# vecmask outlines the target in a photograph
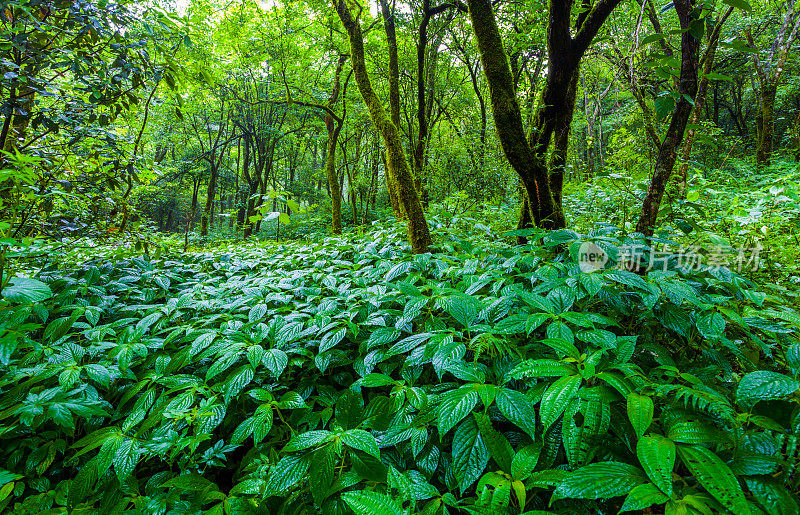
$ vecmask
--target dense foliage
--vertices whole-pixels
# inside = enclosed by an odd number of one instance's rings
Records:
[[[2,477],[3,508],[20,514],[92,507],[99,512],[189,513],[419,513],[605,513],[661,506],[668,513],[797,513],[796,492],[800,482],[800,350],[796,330],[800,315],[741,277],[723,268],[684,269],[672,258],[667,269],[640,276],[619,268],[582,274],[575,259],[581,236],[569,231],[546,235],[542,245],[510,248],[501,242],[459,239],[440,232],[440,252],[414,256],[397,243],[396,229],[373,229],[367,242],[353,238],[229,248],[153,260],[89,261],[75,267],[44,269],[36,279],[17,278],[4,292],[2,316]],[[613,253],[622,243],[609,228],[590,235]]]
[[[503,515],[649,513],[680,515],[800,514],[800,103],[800,0],[403,0],[241,0],[219,3],[206,0],[0,0],[0,513]]]

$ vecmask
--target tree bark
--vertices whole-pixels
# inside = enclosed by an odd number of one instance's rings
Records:
[[[714,28],[709,37],[708,45],[701,61],[703,76],[700,80],[696,97],[685,141],[681,149],[680,164],[677,180],[678,184],[678,195],[681,199],[686,197],[689,161],[691,156],[691,152],[696,136],[696,126],[699,122],[701,114],[705,104],[706,91],[710,82],[708,76],[713,70],[722,26],[734,10],[731,6],[722,17],[715,23]]]
[[[217,167],[213,166],[211,171],[211,175],[208,183],[206,201],[202,217],[201,218],[201,224],[200,235],[204,237],[208,235],[209,223],[212,218],[211,213],[213,204],[213,200],[216,194],[216,189],[218,173]]]
[[[788,0],[781,28],[771,46],[766,63],[761,62],[758,52],[753,53],[753,63],[759,83],[759,96],[760,104],[756,161],[759,167],[770,166],[774,141],[775,119],[775,101],[777,94],[778,85],[793,43],[797,36],[800,29],[800,13],[795,12],[795,0]],[[755,46],[751,32],[749,28],[744,31],[751,48]]]
[[[388,75],[390,119],[399,132],[400,126],[399,59],[397,46],[394,14],[391,10],[387,0],[379,0],[379,5],[384,22],[384,28],[387,40],[387,47],[389,62],[389,77]],[[398,209],[394,212],[396,217],[402,219],[406,219],[406,214],[400,201],[399,188],[397,181],[390,178],[387,181],[387,188],[391,188],[389,195],[396,200]]]
[[[761,113],[761,127],[757,144],[757,150],[756,161],[758,165],[764,167],[770,165],[772,157],[775,123],[775,105],[777,94],[777,84],[771,82],[762,85],[760,93]]]
[[[520,177],[525,188],[529,202],[530,218],[539,226],[546,229],[559,229],[566,225],[563,210],[554,197],[546,156],[554,132],[564,120],[571,119],[575,101],[575,88],[570,86],[576,79],[580,61],[604,22],[621,0],[600,0],[593,6],[585,2],[575,24],[576,33],[573,38],[570,33],[570,17],[573,5],[571,0],[550,0],[547,38],[548,46],[548,74],[539,109],[531,131],[526,137],[516,96],[514,79],[493,12],[490,0],[468,0],[467,3],[486,78],[489,85],[493,116],[498,136],[508,161]],[[557,174],[554,181],[558,188],[561,175]]]
[[[533,153],[526,139],[519,106],[516,97],[513,78],[509,63],[489,0],[468,0],[468,6],[473,28],[480,53],[483,67],[489,86],[493,117],[502,148],[511,166],[520,177],[529,199],[530,218],[538,224],[557,225],[554,220],[542,221],[541,213],[554,213],[553,200],[546,167],[542,159]]]
[[[333,0],[335,9],[347,32],[350,44],[351,63],[356,82],[373,124],[383,137],[386,148],[389,175],[396,182],[399,202],[405,212],[408,222],[408,235],[412,250],[416,253],[429,252],[432,242],[426,219],[413,180],[404,151],[398,125],[394,123],[387,115],[371,84],[365,61],[362,30],[359,21],[352,16],[344,0]]]
[[[331,194],[331,202],[332,222],[331,229],[333,234],[342,234],[341,206],[341,197],[338,193],[338,179],[336,171],[336,151],[338,138],[343,126],[344,116],[335,120],[330,113],[326,113],[325,118],[326,129],[328,134],[326,146],[326,150],[325,173]],[[341,87],[340,76],[343,67],[348,58],[348,55],[341,55],[337,64],[334,81],[333,89],[327,103],[328,108],[332,109],[338,98]]]
[[[643,201],[642,211],[635,230],[649,237],[653,235],[661,201],[677,158],[677,152],[683,140],[685,129],[692,111],[694,100],[698,91],[699,41],[688,29],[691,22],[696,19],[693,13],[695,6],[695,0],[676,0],[674,3],[683,33],[681,41],[681,67],[678,90],[678,97],[665,137],[659,148],[654,170],[647,193]]]

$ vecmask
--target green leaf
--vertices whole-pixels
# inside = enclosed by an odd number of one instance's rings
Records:
[[[581,378],[577,376],[567,376],[558,379],[550,385],[544,393],[542,397],[540,412],[541,420],[546,432],[550,427],[562,414],[580,388],[581,382]]]
[[[720,313],[713,311],[700,316],[697,320],[696,325],[699,332],[706,338],[712,340],[719,340],[723,335],[726,324],[724,318]]]
[[[652,483],[648,483],[634,487],[626,498],[619,512],[642,510],[656,504],[662,504],[669,501],[669,497],[662,492]]]
[[[443,436],[459,422],[467,416],[477,404],[479,397],[476,391],[468,386],[467,386],[442,394],[442,399],[437,409],[438,426],[439,434]]]
[[[564,323],[559,321],[555,321],[547,326],[547,338],[561,338],[570,342],[570,343],[574,343],[574,334],[570,328]],[[565,309],[557,309],[555,310],[562,313],[568,311]],[[554,304],[562,303],[557,301]]]
[[[382,515],[406,515],[399,502],[386,495],[374,491],[361,490],[342,493],[342,498],[355,513],[359,514]]]
[[[792,515],[800,513],[800,507],[798,507],[796,494],[794,495],[780,482],[770,477],[757,476],[755,477],[743,477],[745,483],[755,499],[764,509],[766,513],[777,515]]]
[[[177,488],[182,490],[195,491],[199,491],[207,489],[217,490],[216,485],[212,482],[198,474],[194,473],[189,473],[171,479],[165,482],[160,485],[161,488]]]
[[[251,323],[263,321],[265,315],[269,310],[269,306],[266,304],[256,304],[249,310],[248,319]]]
[[[496,404],[501,413],[512,423],[521,429],[532,438],[536,438],[536,412],[535,408],[525,395],[520,392],[506,388],[500,388],[495,397]]]
[[[49,323],[46,327],[44,331],[43,337],[51,342],[53,342],[64,336],[72,327],[77,317],[73,316],[57,318]]]
[[[634,392],[630,392],[627,397],[627,409],[628,417],[636,433],[637,438],[641,438],[650,426],[653,420],[654,408],[653,400],[649,397],[638,394]]]
[[[249,417],[239,424],[232,434],[231,439],[231,443],[235,445],[239,445],[253,433],[256,422],[255,417]]]
[[[460,297],[452,297],[448,305],[448,311],[464,328],[469,329],[473,322],[477,314],[475,307],[469,302],[467,300]]]
[[[538,442],[523,447],[516,452],[513,457],[511,467],[511,475],[513,480],[518,480],[523,481],[528,478],[533,471],[537,464],[542,450],[542,444]]]
[[[53,293],[48,285],[36,279],[21,277],[12,277],[2,292],[2,296],[6,298],[9,302],[20,303],[39,303],[52,297]]]
[[[663,120],[672,113],[675,106],[675,99],[670,95],[666,95],[655,98],[654,103],[654,110],[656,114],[659,121]]]
[[[73,509],[83,502],[92,493],[95,484],[98,478],[96,462],[92,460],[80,468],[74,479],[70,482],[67,500],[67,505],[68,509]]]
[[[752,11],[752,6],[745,0],[723,0],[723,3],[733,7],[738,8],[745,11]]]
[[[257,413],[254,417],[253,439],[256,446],[264,439],[271,429],[273,424],[273,411],[271,407],[269,408]]]
[[[138,461],[139,455],[139,444],[132,439],[126,438],[117,450],[113,459],[113,463],[116,474],[120,483],[123,484],[125,480],[133,471]]]
[[[562,359],[567,357],[575,359],[580,359],[580,353],[575,345],[569,341],[563,338],[551,338],[549,337],[542,340],[541,343],[553,349],[558,357]],[[547,328],[553,327],[553,323]]]
[[[398,382],[393,379],[389,376],[384,374],[375,373],[371,373],[361,378],[361,385],[365,387],[378,387],[398,384]]]
[[[288,363],[288,355],[282,350],[273,348],[267,350],[262,359],[262,361],[266,367],[276,378],[280,376]]]
[[[191,349],[191,355],[194,356],[209,346],[217,336],[217,332],[210,331],[202,334],[195,338],[192,344]]]
[[[299,482],[307,472],[310,465],[310,458],[307,456],[286,456],[271,468],[270,473],[264,488],[264,495],[269,496],[283,493],[292,486]]]
[[[598,439],[607,433],[610,426],[611,412],[608,398],[599,394],[598,389],[584,388],[578,393],[578,397],[572,400],[562,418],[562,439],[569,464],[573,468],[586,463]]]
[[[0,485],[4,485],[11,482],[15,481],[24,477],[23,475],[17,474],[4,469],[0,469]]]
[[[482,474],[489,461],[490,455],[487,447],[481,436],[476,422],[473,417],[468,417],[459,424],[454,434],[452,446],[453,464],[453,471],[461,492],[465,492]]]
[[[320,506],[324,500],[328,496],[327,493],[333,483],[337,456],[335,453],[334,445],[327,445],[314,452],[311,460],[309,474],[309,487],[316,506]]]
[[[336,403],[336,410],[335,417],[338,424],[345,430],[359,427],[363,421],[364,415],[363,399],[360,393],[349,389],[342,392]]]
[[[692,444],[709,443],[729,444],[732,443],[731,437],[724,432],[716,429],[704,423],[695,421],[674,423],[669,429],[667,436],[670,439],[678,443]]]
[[[646,482],[644,475],[640,469],[627,463],[608,461],[588,464],[569,474],[557,487],[551,500],[551,505],[554,500],[563,498],[604,499],[626,495],[635,487]]]
[[[508,373],[508,377],[512,379],[534,378],[545,377],[559,377],[577,374],[577,369],[574,365],[549,359],[535,359],[524,361],[515,367],[512,371]]]
[[[658,33],[656,34],[652,34],[642,39],[641,44],[641,45],[645,45],[665,39],[666,35],[662,33]]]
[[[362,451],[376,458],[380,459],[380,452],[374,437],[369,432],[359,429],[352,429],[346,432],[345,432],[340,435],[342,443],[343,443],[349,447]]]
[[[399,330],[393,327],[381,327],[371,333],[367,341],[365,350],[370,350],[374,348],[382,346],[395,341],[401,334]]]
[[[676,455],[676,446],[672,441],[659,435],[653,435],[638,439],[636,450],[639,461],[645,471],[652,482],[670,498],[673,494],[672,473],[674,466]]]
[[[800,387],[800,382],[785,375],[769,371],[761,370],[746,374],[739,384],[736,393],[737,400],[742,406],[751,407],[760,401],[778,399],[788,396],[797,391]]]
[[[338,344],[344,339],[347,330],[346,326],[338,330],[329,332],[330,333],[325,334],[320,342],[318,352],[320,354],[332,348]]]
[[[248,364],[243,365],[235,372],[231,376],[225,383],[223,387],[224,395],[226,404],[233,398],[237,396],[242,390],[246,386],[253,380],[254,374],[252,367]]]
[[[319,445],[331,439],[333,435],[332,431],[322,430],[312,430],[300,434],[296,434],[283,448],[283,452],[292,452],[302,450]]]
[[[514,454],[512,446],[504,436],[492,427],[491,420],[485,415],[481,413],[473,413],[482,438],[487,447],[491,456],[499,466],[501,470],[507,473],[511,473],[512,458]]]
[[[715,454],[704,447],[696,446],[682,446],[677,449],[682,461],[706,490],[723,505],[735,513],[749,513],[750,511],[741,488],[735,476],[728,466]]]
[[[800,375],[800,343],[796,343],[791,345],[786,352],[786,359],[787,363],[792,370],[795,376]]]

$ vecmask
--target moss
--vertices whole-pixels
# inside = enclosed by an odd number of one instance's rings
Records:
[[[381,102],[371,85],[365,62],[363,44],[363,36],[360,25],[352,16],[343,0],[334,0],[334,6],[348,34],[351,50],[350,54],[354,77],[360,93],[364,101],[373,124],[381,135],[386,147],[387,161],[387,170],[390,184],[394,183],[397,187],[398,202],[407,216],[409,241],[415,253],[428,252],[432,242],[429,230],[422,206],[419,199],[403,148],[398,128],[388,117]]]

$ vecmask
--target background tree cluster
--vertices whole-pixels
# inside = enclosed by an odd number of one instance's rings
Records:
[[[502,205],[518,227],[560,228],[572,224],[564,191],[622,174],[640,209],[630,229],[652,235],[665,211],[671,221],[700,174],[752,159],[757,169],[800,156],[800,83],[796,82],[799,13],[794,1],[671,2],[602,0],[597,2],[380,2],[376,4],[242,1],[221,5],[194,0],[173,15],[174,6],[131,3],[16,2],[3,2],[2,93],[3,207],[13,237],[113,234],[148,225],[164,232],[225,236],[276,235],[292,215],[319,220],[308,231],[362,224],[389,215],[408,221],[411,241],[420,252],[430,245],[425,209],[460,197]]]

